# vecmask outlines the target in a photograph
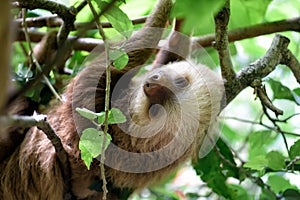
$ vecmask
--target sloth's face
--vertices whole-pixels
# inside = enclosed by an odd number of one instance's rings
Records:
[[[157,115],[161,106],[163,107],[167,104],[178,102],[178,94],[183,92],[187,90],[190,84],[189,79],[185,76],[175,73],[171,71],[166,71],[164,68],[155,70],[147,75],[144,80],[142,84],[144,93],[146,97],[148,104],[149,114],[153,116]]]

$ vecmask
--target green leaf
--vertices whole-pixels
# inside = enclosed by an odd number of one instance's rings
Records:
[[[267,166],[268,162],[268,161],[264,155],[260,155],[258,156],[253,158],[246,163],[245,162],[244,167],[249,168],[254,170],[258,170],[260,171],[262,170]]]
[[[100,155],[102,150],[101,147],[103,140],[101,137],[102,134],[101,131],[98,131],[94,128],[88,128],[83,131],[80,139],[79,148],[83,145],[86,149],[91,155],[94,158]]]
[[[76,110],[79,114],[85,118],[91,120],[95,120],[93,119],[97,118],[97,114],[96,113],[85,108],[76,108]]]
[[[79,144],[79,148],[81,152],[81,158],[84,162],[87,167],[88,171],[90,168],[91,162],[92,164],[93,157],[90,152],[86,149],[84,145],[80,145],[80,142]]]
[[[269,130],[263,130],[265,131],[261,131],[253,132],[249,137],[249,158],[250,160],[255,157],[259,155],[266,155],[268,146],[275,142],[278,136],[279,135]]]
[[[249,200],[253,199],[249,193],[248,195],[248,191],[246,189],[239,185],[232,184],[228,184],[228,187],[233,191],[234,195],[234,199],[239,200],[239,199],[244,200]]]
[[[236,164],[234,160],[234,156],[233,156],[232,152],[225,142],[223,140],[219,139],[217,142],[217,146],[220,152],[225,159],[229,161],[236,166]],[[238,179],[239,177],[239,173],[236,169],[236,168],[229,165],[222,160],[221,161],[223,166],[222,170],[221,168],[223,174],[227,177],[233,177]]]
[[[260,23],[264,20],[264,17],[269,5],[272,1],[273,0],[264,0],[259,2],[258,4],[256,0],[232,0],[231,3],[231,10],[230,25],[230,29],[234,28],[243,27]]]
[[[97,113],[98,124],[103,124],[104,122],[105,116],[105,112],[103,111],[104,112]]]
[[[126,118],[122,112],[118,109],[117,108],[113,108],[109,111],[108,122],[109,124],[113,124],[122,123],[126,122]]]
[[[228,166],[225,161],[224,163],[218,155],[217,155],[215,151],[212,151],[204,157],[200,159],[195,163],[193,163],[193,166],[197,174],[200,175],[201,179],[216,193],[226,198],[232,199],[234,195],[233,191],[229,188],[226,182],[227,178],[228,177],[232,175],[236,176],[234,172],[232,172],[233,168]],[[232,160],[231,155],[230,155],[226,145],[220,138],[217,143],[218,148],[220,149],[220,153],[229,160]],[[237,174],[239,172],[234,168]],[[223,150],[225,151],[223,155]]]
[[[115,124],[122,123],[126,122],[126,118],[122,112],[118,109],[117,108],[113,108],[109,111],[108,116],[108,124]],[[102,113],[97,113],[98,119],[98,123],[101,124],[104,122],[105,112],[100,112]]]
[[[224,135],[226,139],[227,139],[233,142],[242,140],[242,139],[228,124],[224,123],[223,125],[222,123],[222,135]]]
[[[285,164],[285,159],[283,155],[277,151],[272,151],[268,153],[266,157],[268,161],[268,167],[272,169],[273,170],[280,170],[284,169],[286,165]]]
[[[131,21],[127,15],[119,8],[113,5],[112,5],[109,10],[107,10],[104,14],[104,15],[116,30],[125,37],[128,38],[131,36],[133,28],[133,25]],[[102,10],[107,7],[108,3],[103,1],[96,1],[98,6],[100,10]]]
[[[79,143],[79,148],[81,151],[81,157],[84,161],[88,168],[89,169],[91,163],[93,158],[95,158],[102,154],[102,150],[103,150],[102,146],[104,142],[104,138],[105,138],[103,131],[99,131],[93,128],[86,128],[82,133]],[[107,133],[106,138],[104,150],[107,149],[107,148],[110,143],[112,139],[109,133],[108,135]]]
[[[43,83],[39,83],[35,85],[35,87],[30,88],[25,94],[26,97],[30,97],[33,101],[38,102],[42,101],[41,100],[41,93],[43,89],[46,86]]]
[[[208,1],[190,0],[176,0],[176,1],[173,7],[172,14],[173,17],[182,18],[184,19],[183,28],[183,33],[188,34],[189,34],[194,31],[195,34],[205,34],[210,33],[214,31],[213,20],[212,16],[213,16],[221,9],[225,2],[224,0],[212,0]]]
[[[129,60],[129,58],[126,52],[122,50],[112,50],[109,52],[109,56],[110,60],[113,60],[113,64],[116,69],[120,70],[124,68],[127,64]]]
[[[273,192],[272,192],[269,190],[265,188],[262,188],[262,192],[259,197],[259,200],[275,200],[277,199]]]
[[[300,105],[300,88],[297,88],[293,90],[292,93],[293,96],[297,104]]]
[[[281,193],[286,190],[289,189],[297,189],[296,186],[292,185],[291,184],[290,182],[281,175],[274,174],[269,176],[268,179],[267,183],[275,193]]]
[[[297,98],[300,98],[297,96],[297,92],[300,92],[297,89],[293,92],[287,87],[282,84],[281,82],[273,80],[274,79],[268,79],[268,81],[270,84],[274,94],[274,99],[285,99],[293,101],[298,104],[300,103],[297,100]],[[296,100],[295,98],[296,96]]]
[[[298,140],[291,146],[290,151],[290,155],[292,160],[296,158],[298,156],[300,156],[300,139]],[[298,165],[300,161],[298,161],[297,163]]]
[[[285,190],[282,196],[283,196],[285,200],[299,200],[300,198],[300,194],[298,190],[296,189],[289,189]]]

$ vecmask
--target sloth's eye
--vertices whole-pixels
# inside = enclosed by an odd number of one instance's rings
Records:
[[[189,85],[189,81],[184,77],[178,77],[180,78],[176,78],[174,82],[177,87],[183,88]]]

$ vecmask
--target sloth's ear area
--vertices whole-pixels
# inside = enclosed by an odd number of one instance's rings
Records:
[[[176,19],[173,24],[173,29],[164,45],[161,48],[156,55],[156,57],[153,63],[153,68],[158,68],[169,63],[183,61],[181,60],[185,60],[189,57],[191,50],[190,52],[191,46],[191,40],[189,36],[181,33],[183,23],[183,19]]]

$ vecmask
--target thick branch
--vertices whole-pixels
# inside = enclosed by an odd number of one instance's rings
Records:
[[[52,1],[36,0],[19,0],[13,4],[17,7],[31,9],[31,10],[36,9],[44,9],[56,14],[63,19],[65,23],[69,24],[70,28],[70,30],[74,30],[75,26],[74,28],[75,15],[72,11],[72,10],[67,7],[63,5]]]
[[[27,85],[18,91],[14,93],[9,97],[7,102],[3,109],[8,106],[13,102],[14,102],[17,97],[23,94],[31,88],[41,80],[42,76],[44,72],[44,74],[48,72],[52,69],[52,67],[58,63],[62,63],[62,60],[65,59],[65,55],[70,52],[73,48],[73,44],[80,36],[84,34],[84,29],[83,31],[79,31],[78,36],[74,37],[76,38],[69,41],[64,41],[62,45],[58,44],[59,47],[55,55],[53,60],[48,64],[47,62],[43,68],[43,72],[36,75],[35,79],[34,79],[28,82]],[[111,8],[111,7],[116,1],[117,0],[113,0],[109,3],[108,3],[106,7],[102,9],[100,13],[99,12],[99,17],[104,13]],[[77,9],[71,9],[70,12],[74,13],[73,10],[77,11]],[[78,7],[80,8],[84,4],[80,4]],[[92,24],[93,22],[89,23]]]
[[[299,84],[300,84],[300,64],[299,62],[293,53],[289,50],[287,50],[284,55],[282,60],[281,64],[285,64],[286,65],[290,68],[294,75],[294,76]]]
[[[241,28],[229,31],[228,36],[229,42],[232,42],[241,40],[249,38],[253,38],[259,36],[278,32],[291,31],[293,31],[300,32],[300,17],[289,19],[279,21],[271,22],[264,23],[244,28]],[[208,47],[212,45],[212,43],[215,39],[215,35],[213,34],[209,34],[209,35],[193,38],[193,43],[197,43],[203,47]]]
[[[52,127],[51,126],[47,121],[47,119],[46,115],[23,116],[19,116],[16,115],[12,116],[8,116],[0,117],[0,122],[1,126],[16,126],[20,127],[25,128],[37,127],[45,133],[47,137],[51,142],[55,149],[56,154],[60,164],[60,166],[62,169],[62,173],[63,177],[66,182],[67,191],[72,191],[70,190],[71,186],[70,182],[71,180],[71,173],[70,166],[67,153],[63,147],[62,143],[60,139],[56,134]],[[68,193],[67,195],[73,195],[69,193]]]
[[[300,32],[300,18],[293,18],[295,19],[290,19],[274,22],[261,24],[245,28],[238,29],[234,30],[228,32],[228,36],[229,42],[232,42],[254,37],[278,32],[289,31],[295,31]],[[103,42],[101,40],[85,38],[83,38],[79,41],[76,41],[74,44],[76,48],[73,49],[78,50],[83,50],[90,51],[94,49],[98,45],[103,45]],[[213,34],[204,36],[192,38],[193,46],[197,48],[201,45],[203,47],[211,47],[214,40],[215,42],[215,35]],[[32,42],[39,42],[45,34],[36,32],[30,32],[30,37]],[[24,41],[24,35],[22,31],[18,31],[15,40],[18,41]],[[81,23],[79,27],[86,27],[85,23]],[[74,39],[74,37],[69,37],[68,40]]]
[[[174,31],[171,32],[167,42],[162,48],[161,47],[158,53],[157,53],[155,61],[153,62],[153,66],[156,67],[167,64],[167,63],[182,60],[187,58],[190,52],[190,37],[186,36],[179,32],[181,29],[183,22],[183,20],[176,20],[175,24]]]
[[[37,17],[27,18],[26,20],[28,28],[29,27],[42,27],[46,26],[47,27],[57,27],[61,26],[63,22],[62,19],[55,15],[51,16],[41,17]],[[139,24],[143,24],[146,20],[148,16],[142,16],[142,17],[131,19],[131,20],[134,25]],[[80,22],[75,22],[75,27],[76,29],[86,27],[86,24],[88,23]],[[112,27],[111,23],[107,22],[101,22],[102,27],[105,28],[112,28]],[[22,19],[16,19],[14,22],[17,27],[22,27]],[[97,29],[95,22],[94,25],[88,28],[93,29]]]
[[[230,15],[230,2],[231,1],[227,0],[224,7],[215,17],[215,27],[216,39],[214,44],[214,48],[218,51],[220,64],[221,68],[222,76],[225,82],[229,83],[235,76],[235,74],[231,60],[230,53],[228,46],[228,26]]]
[[[289,43],[289,39],[281,35],[277,34],[273,40],[272,44],[267,52],[263,57],[259,59],[247,66],[242,69],[237,75],[230,85],[225,83],[227,102],[228,103],[241,91],[248,86],[250,86],[253,81],[257,79],[262,79],[274,70],[277,65],[281,63],[287,49]]]
[[[70,32],[70,31],[75,30],[74,23],[76,19],[76,13],[77,9],[72,8],[74,7],[69,8],[61,4],[52,1],[36,0],[19,0],[13,4],[18,7],[25,8],[33,10],[34,9],[44,9],[56,14],[63,19],[63,22],[60,28],[58,35],[58,44],[59,46],[63,45],[68,36]],[[80,10],[84,4],[80,4],[79,7],[81,7],[77,10]]]

